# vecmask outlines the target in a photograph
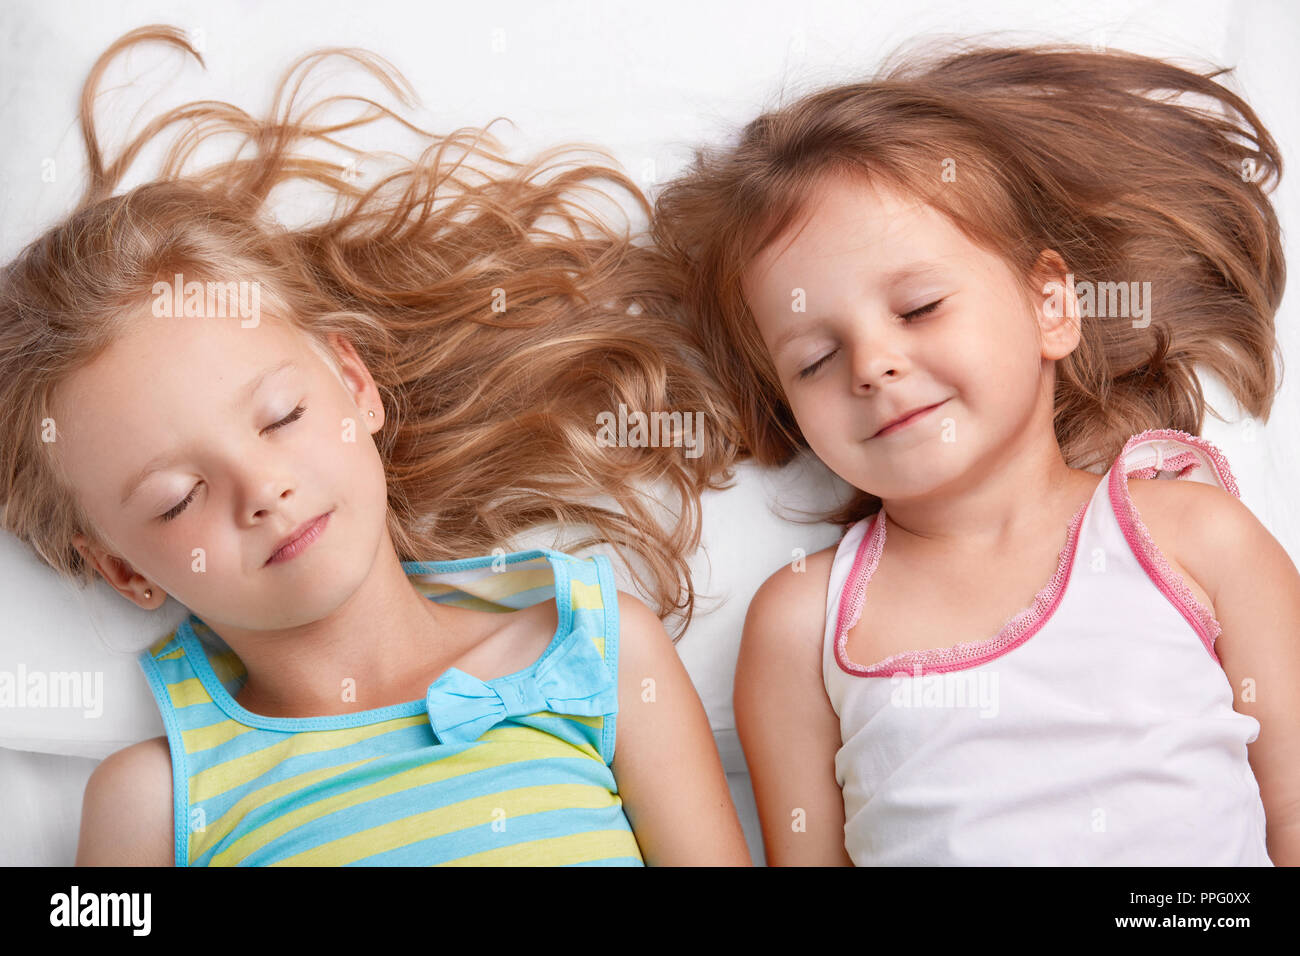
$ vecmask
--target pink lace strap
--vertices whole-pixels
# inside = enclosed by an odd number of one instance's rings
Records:
[[[1109,494],[1117,521],[1135,557],[1153,582],[1196,631],[1211,657],[1219,662],[1213,646],[1222,629],[1212,610],[1200,603],[1181,575],[1174,571],[1156,544],[1137,511],[1128,488],[1128,481],[1154,479],[1159,473],[1172,473],[1176,480],[1183,479],[1215,484],[1239,498],[1240,494],[1226,458],[1218,448],[1206,439],[1173,429],[1153,429],[1134,435],[1127,440],[1110,473]]]
[[[1127,478],[1145,480],[1154,478],[1161,472],[1174,472],[1176,478],[1183,478],[1192,470],[1202,465],[1197,456],[1190,452],[1180,452],[1163,460],[1159,468],[1153,465],[1127,470]]]

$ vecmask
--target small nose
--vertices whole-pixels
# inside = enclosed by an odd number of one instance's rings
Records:
[[[878,344],[874,346],[858,344],[854,349],[852,369],[855,390],[868,391],[879,387],[888,381],[895,380],[906,372],[907,360],[896,351]]]
[[[851,332],[844,344],[849,351],[850,367],[854,392],[870,392],[887,382],[905,376],[911,368],[905,350],[907,333],[889,316],[877,314],[873,309],[864,305],[862,309],[854,318]]]
[[[293,492],[291,487],[285,486],[283,482],[277,482],[277,484],[268,486],[271,497],[277,497],[280,499],[288,499],[292,497]],[[269,513],[270,507],[256,507],[255,503],[251,518],[256,520],[265,518]],[[284,487],[276,496],[274,491],[275,487]],[[263,500],[261,495],[254,502]]]

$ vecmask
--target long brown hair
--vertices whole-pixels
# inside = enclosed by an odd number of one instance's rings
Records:
[[[92,115],[97,85],[110,60],[134,43],[163,40],[204,61],[176,28],[152,25],[123,35],[98,58],[82,90],[81,124],[90,166],[86,192],[71,215],[34,241],[0,273],[0,491],[4,525],[54,570],[88,584],[94,575],[71,542],[78,531],[103,542],[41,438],[55,388],[111,345],[120,317],[141,310],[157,280],[257,278],[266,309],[310,336],[315,348],[336,332],[352,343],[379,387],[388,419],[376,438],[389,488],[388,530],[401,560],[443,560],[487,553],[538,525],[587,526],[590,536],[556,546],[571,551],[606,541],[616,546],[662,616],[682,612],[684,632],[696,601],[687,560],[700,543],[699,495],[727,471],[738,430],[723,394],[704,374],[699,349],[654,282],[663,272],[658,250],[584,206],[582,200],[609,201],[609,190],[629,194],[648,218],[650,207],[633,182],[595,149],[556,147],[525,164],[511,162],[485,127],[435,137],[371,98],[350,97],[367,109],[347,122],[313,122],[314,108],[297,113],[299,90],[311,69],[335,54],[359,64],[408,107],[414,99],[401,74],[378,55],[355,49],[327,49],[302,56],[285,72],[269,117],[259,120],[226,103],[188,103],[154,119],[110,164],[102,155]],[[362,189],[346,166],[305,155],[298,144],[343,146],[339,133],[388,116],[430,141],[422,155]],[[597,442],[597,416],[620,407],[700,412],[707,423],[689,457],[681,447],[604,447]],[[291,230],[274,220],[267,201],[272,189],[291,180],[312,182],[334,194],[336,207],[326,221]],[[182,125],[157,179],[115,197],[112,192],[143,146],[175,122]],[[234,131],[253,153],[186,174],[184,165],[202,139]],[[666,529],[659,504],[676,494],[682,505]]]
[[[1286,278],[1278,221],[1265,192],[1275,186],[1283,166],[1278,147],[1246,101],[1214,80],[1225,68],[1196,72],[1141,55],[1068,46],[976,47],[903,51],[873,78],[811,92],[746,124],[733,145],[697,150],[690,168],[662,188],[655,200],[654,237],[673,265],[665,280],[708,345],[710,367],[739,409],[745,453],[765,465],[781,465],[807,446],[741,292],[742,275],[753,258],[802,217],[810,192],[824,174],[842,171],[885,181],[945,212],[972,240],[1000,256],[1028,286],[1031,267],[1044,249],[1056,249],[1077,279],[1098,282],[1147,280],[1159,309],[1145,329],[1128,322],[1083,321],[1080,345],[1056,366],[1054,430],[1068,466],[1103,471],[1134,432],[1169,427],[1199,435],[1207,405],[1194,366],[1214,371],[1246,411],[1266,421],[1283,369],[1273,323]],[[824,519],[848,525],[880,509],[879,498],[864,491]]]

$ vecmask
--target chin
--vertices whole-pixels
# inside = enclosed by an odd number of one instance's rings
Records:
[[[932,468],[909,469],[905,472],[877,473],[874,478],[863,487],[871,493],[883,499],[905,499],[923,496],[946,485],[960,473],[960,469],[945,468],[941,473]]]

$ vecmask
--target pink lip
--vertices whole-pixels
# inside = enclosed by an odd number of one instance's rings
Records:
[[[947,400],[919,409],[882,429],[872,436],[872,438],[883,437],[905,428],[914,423],[930,411],[944,404]]]
[[[302,528],[296,530],[292,538],[273,553],[266,563],[268,565],[288,561],[300,554],[320,537],[328,523],[331,511],[318,516]]]

